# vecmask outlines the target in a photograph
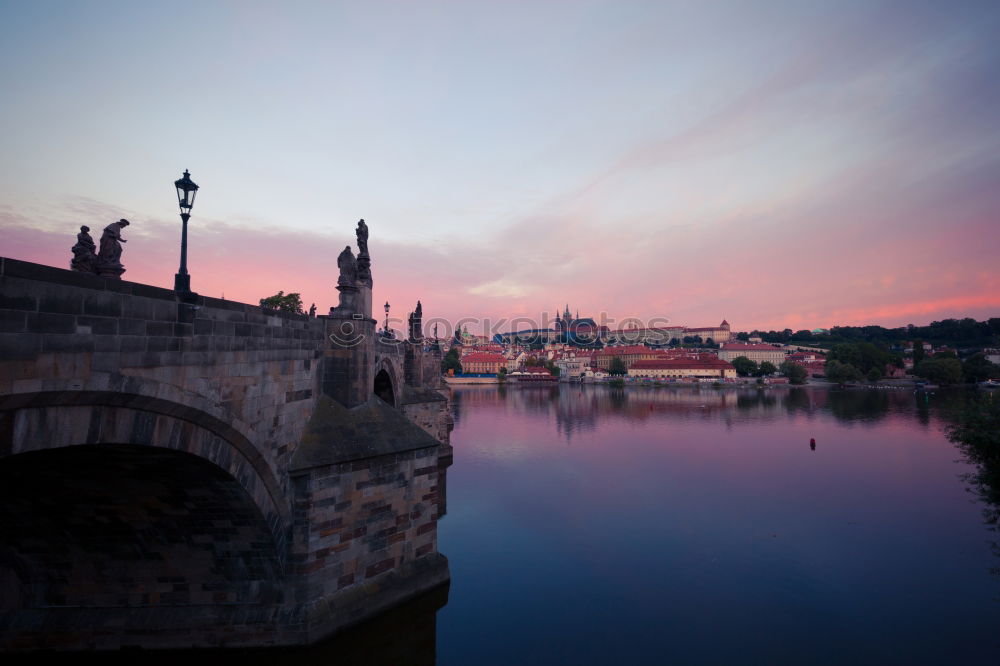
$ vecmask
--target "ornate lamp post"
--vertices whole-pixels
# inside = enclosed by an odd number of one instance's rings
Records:
[[[199,186],[191,180],[189,172],[185,170],[182,178],[175,181],[181,218],[183,223],[180,262],[179,270],[175,276],[175,291],[184,294],[190,294],[190,277],[187,270],[187,228],[190,215]]]
[[[384,331],[387,338],[390,334],[389,321],[390,303],[387,301],[384,306],[385,314],[385,318]]]

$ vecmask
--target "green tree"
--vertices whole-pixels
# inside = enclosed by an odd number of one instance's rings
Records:
[[[507,367],[501,366],[498,372],[498,380],[501,382],[505,382],[507,374]]]
[[[458,348],[452,347],[445,355],[441,363],[441,369],[443,374],[446,374],[449,370],[453,370],[457,374],[462,373],[462,368]]]
[[[899,362],[898,358],[892,354],[884,344],[862,340],[851,342],[835,344],[827,356],[828,360],[836,360],[842,363],[852,365],[864,374],[868,373],[873,369],[877,369],[883,373],[887,365]]]
[[[876,367],[872,367],[867,373],[866,377],[869,382],[875,382],[880,381],[883,377],[883,373]]]
[[[608,371],[609,375],[618,376],[623,376],[627,374],[627,367],[624,361],[621,357],[616,356],[611,359],[609,365],[609,369]]]
[[[968,403],[960,416],[957,424],[947,428],[948,437],[953,441],[979,448],[986,458],[991,459],[994,464],[1000,465],[1000,402],[994,394],[990,393],[985,395],[979,395]]]
[[[858,368],[851,364],[843,363],[835,359],[826,361],[826,377],[831,381],[839,383],[843,383],[853,381],[860,381],[862,378],[862,374]]]
[[[828,361],[835,360],[843,364],[853,365],[856,369],[862,367],[862,354],[858,347],[852,343],[841,343],[834,345],[827,357]]]
[[[860,363],[857,367],[863,372],[867,373],[876,368],[880,373],[884,371],[885,366],[890,362],[891,356],[886,349],[880,347],[871,342],[863,341],[855,344],[860,357]]]
[[[923,340],[915,340],[913,343],[913,356],[914,368],[924,359],[925,355],[923,347]]]
[[[303,309],[300,293],[293,293],[285,294],[281,290],[275,295],[260,299],[259,304],[263,308],[298,314],[303,314]]]
[[[978,396],[967,404],[956,425],[948,427],[947,432],[950,440],[959,444],[967,456],[979,469],[974,479],[978,492],[994,507],[987,512],[987,521],[996,526],[1000,521],[1000,462],[1000,400],[992,394]]]
[[[989,361],[984,354],[979,353],[970,357],[962,364],[963,376],[964,381],[976,383],[995,378],[1000,379],[1000,366]]]
[[[777,372],[778,368],[772,363],[768,361],[764,361],[759,364],[758,370],[758,374],[761,376],[768,376],[772,375]]]
[[[945,385],[959,383],[962,381],[962,366],[960,361],[955,358],[927,358],[922,361],[914,368],[914,372],[917,376],[938,384]]]
[[[791,384],[798,385],[807,383],[808,373],[805,367],[792,361],[785,361],[780,367],[781,372],[788,378]]]
[[[549,370],[549,371],[553,376],[558,377],[560,373],[560,368],[551,360],[549,360],[544,363],[544,367]]]
[[[742,377],[752,376],[757,373],[758,369],[757,363],[744,356],[739,356],[732,360],[732,364],[736,370],[738,375]]]

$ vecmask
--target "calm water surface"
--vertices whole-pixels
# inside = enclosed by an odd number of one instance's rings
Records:
[[[944,435],[940,414],[956,396],[942,392],[927,399],[906,390],[752,389],[742,390],[566,387],[469,387],[454,391],[454,463],[447,474],[447,513],[439,525],[440,551],[450,558],[452,579],[448,603],[437,612],[436,664],[660,664],[669,663],[1000,664],[1000,577],[993,571],[1000,563],[991,546],[997,536],[983,525],[982,506],[961,476],[971,471]]]

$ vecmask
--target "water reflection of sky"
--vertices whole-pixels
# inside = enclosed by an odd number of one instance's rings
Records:
[[[452,560],[451,600],[439,616],[439,663],[740,663],[843,663],[949,663],[957,656],[972,664],[996,653],[1000,587],[988,569],[995,564],[978,508],[958,477],[966,469],[933,413],[950,399],[944,394],[923,405],[908,391],[749,390],[741,391],[584,387],[498,389],[491,387],[456,390],[455,463],[448,474],[449,514],[440,524],[441,551]]]

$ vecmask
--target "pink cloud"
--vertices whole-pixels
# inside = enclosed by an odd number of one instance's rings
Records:
[[[740,249],[721,247],[704,257],[690,254],[690,240],[673,247],[680,260],[665,264],[655,260],[663,245],[633,251],[637,259],[622,276],[585,262],[566,270],[571,279],[560,283],[549,282],[550,273],[538,261],[532,264],[537,273],[505,272],[505,263],[492,261],[490,252],[479,249],[467,252],[377,242],[377,226],[373,226],[372,250],[376,305],[390,300],[393,318],[402,319],[420,298],[427,318],[442,317],[453,322],[463,317],[498,318],[526,315],[535,319],[568,301],[585,316],[604,312],[616,319],[667,315],[673,322],[694,325],[716,324],[724,317],[739,328],[777,328],[840,324],[870,324],[897,325],[953,316],[994,316],[1000,309],[1000,279],[971,273],[958,266],[949,289],[960,287],[965,293],[957,297],[934,289],[934,275],[904,274],[887,285],[882,273],[854,280],[855,288],[846,294],[835,286],[843,276],[805,273],[811,261],[807,253],[786,265],[768,265],[758,280],[753,263],[740,260]],[[301,292],[306,305],[315,301],[321,313],[336,302],[336,254],[353,239],[349,224],[341,238],[298,232],[239,229],[225,225],[193,228],[189,261],[193,288],[206,295],[252,303],[279,290]],[[124,255],[128,280],[170,287],[176,267],[177,226],[152,223],[140,233],[129,233]],[[7,226],[5,254],[29,261],[66,267],[73,234]],[[470,288],[492,276],[525,281],[530,294],[517,298],[470,294]],[[569,250],[590,258],[602,252],[611,265],[621,265],[612,258],[630,253],[627,248],[614,249],[600,239],[584,237],[569,245]],[[766,251],[764,243],[754,250]]]
[[[609,223],[586,206],[534,216],[471,241],[447,240],[431,246],[382,240],[377,220],[370,220],[376,305],[390,301],[394,318],[401,321],[420,298],[427,318],[440,317],[453,322],[463,318],[551,317],[567,303],[582,315],[614,319],[663,317],[679,325],[715,325],[726,317],[737,329],[804,328],[842,324],[902,325],[949,317],[990,317],[1000,312],[1000,281],[994,268],[1000,200],[989,188],[989,180],[960,169],[909,189],[898,156],[840,175],[819,192],[798,192],[777,204],[735,207],[717,224],[702,227],[682,220],[669,225]],[[329,233],[239,225],[194,217],[191,222],[189,265],[194,289],[206,295],[253,303],[278,291],[297,292],[323,312],[336,302],[336,257],[346,244],[354,245],[353,220],[346,220]],[[79,221],[89,221],[96,239],[105,223],[124,216],[132,221],[123,258],[129,280],[171,287],[178,260],[180,221],[154,219],[85,199],[73,198],[25,217],[0,208],[4,256],[66,267]]]

